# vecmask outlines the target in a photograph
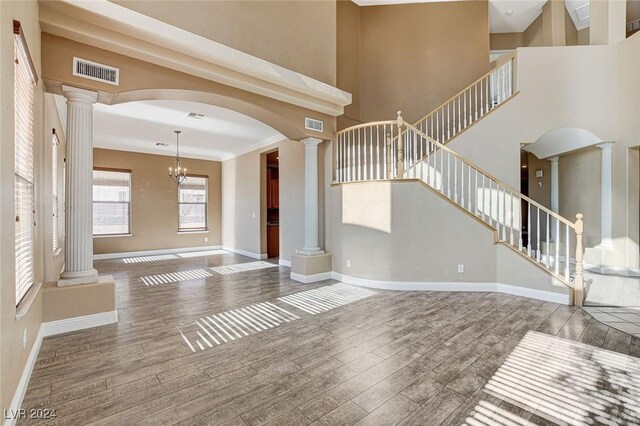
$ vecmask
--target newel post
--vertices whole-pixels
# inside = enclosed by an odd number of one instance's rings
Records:
[[[402,178],[405,170],[404,167],[404,145],[402,141],[402,129],[404,122],[402,116],[401,117],[402,112],[398,110],[397,117],[398,144],[397,149],[397,169],[396,178]]]
[[[583,218],[583,214],[578,213],[576,216],[575,228],[576,236],[576,252],[575,256],[576,262],[576,266],[574,282],[574,305],[582,306],[584,297],[583,290],[584,285],[583,272],[584,269],[583,264],[584,251],[583,242],[584,225]]]

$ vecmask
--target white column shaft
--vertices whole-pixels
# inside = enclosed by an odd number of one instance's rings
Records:
[[[323,140],[309,137],[301,141],[305,147],[305,175],[304,206],[305,220],[304,247],[300,253],[305,254],[319,254],[324,253],[319,246],[318,229],[318,152],[318,146]]]
[[[61,276],[61,281],[59,285],[79,284],[97,281],[97,273],[93,266],[93,218],[92,209],[93,129],[92,122],[93,104],[97,99],[97,93],[64,86],[63,91],[67,101],[67,119],[66,148],[65,227],[66,231],[65,252],[65,270]]]
[[[601,245],[608,247],[612,245],[612,149],[613,143],[605,143],[597,146],[601,149]]]

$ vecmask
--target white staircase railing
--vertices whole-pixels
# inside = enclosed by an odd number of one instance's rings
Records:
[[[574,302],[582,304],[583,273],[583,216],[578,214],[575,224],[526,196],[465,159],[444,145],[417,128],[405,122],[398,112],[398,119],[360,125],[337,132],[335,151],[334,183],[396,179],[418,179],[461,209],[494,229],[497,241],[507,245],[534,262],[553,276],[574,290]],[[573,284],[572,278],[572,253],[576,254]]]
[[[512,54],[501,64],[464,89],[434,110],[416,122],[414,126],[429,137],[441,143],[445,143],[513,96],[515,92],[514,85],[515,68],[514,63],[515,58]]]

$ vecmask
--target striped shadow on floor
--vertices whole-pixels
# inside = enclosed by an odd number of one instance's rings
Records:
[[[251,262],[235,264],[227,265],[216,267],[209,268],[212,270],[220,274],[225,275],[243,272],[256,270],[276,267],[280,266],[277,264],[261,261],[257,261],[255,262]]]
[[[182,271],[177,272],[160,274],[140,277],[140,281],[144,283],[147,286],[152,286],[162,284],[174,283],[184,281],[201,279],[213,276],[211,273],[204,269],[198,269],[194,270]]]
[[[126,258],[122,259],[123,262],[128,264],[148,262],[167,260],[176,259],[177,257],[171,253],[167,255],[155,255],[135,257]]]
[[[208,256],[225,254],[229,254],[230,252],[224,250],[218,249],[213,250],[202,251],[190,252],[180,253],[176,255],[181,258],[190,258]]]
[[[199,318],[187,329],[179,330],[182,337],[192,352],[209,348],[229,342],[299,319],[296,315],[270,302],[266,302]]]
[[[277,299],[310,314],[315,314],[330,310],[371,296],[376,294],[375,292],[361,288],[339,283],[286,296]]]

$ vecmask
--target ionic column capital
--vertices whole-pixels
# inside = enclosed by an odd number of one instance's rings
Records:
[[[68,101],[77,105],[85,105],[91,107],[97,100],[98,95],[97,92],[91,91],[70,86],[63,85],[62,88],[63,94]]]
[[[549,157],[546,159],[552,163],[558,163],[559,161],[560,156],[556,156],[558,155],[551,157]]]
[[[319,138],[311,137],[306,137],[308,138],[301,139],[300,142],[304,144],[306,149],[312,149],[317,148],[319,144],[323,142],[323,140]]]
[[[608,142],[604,143],[596,145],[596,146],[604,151],[605,150],[611,150],[611,149],[614,144],[614,142]]]

